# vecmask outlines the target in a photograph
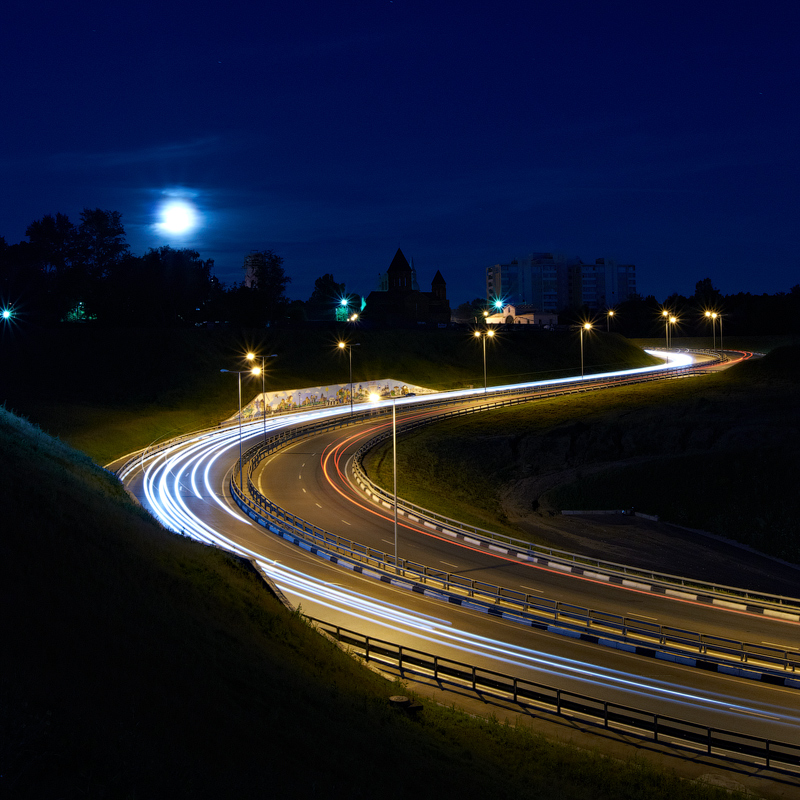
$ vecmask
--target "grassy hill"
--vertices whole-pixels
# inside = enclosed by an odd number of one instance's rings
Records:
[[[0,372],[0,401],[87,453],[102,465],[155,440],[214,424],[236,411],[238,399],[237,376],[220,373],[220,369],[247,369],[246,351],[278,356],[267,360],[267,389],[289,389],[348,382],[348,356],[336,346],[341,337],[359,346],[352,349],[353,381],[392,378],[440,390],[483,384],[482,348],[468,330],[367,330],[337,327],[322,329],[285,328],[239,332],[198,329],[110,329],[67,324],[56,331],[22,331],[11,341],[3,340],[3,368]],[[575,374],[580,370],[579,340],[574,333],[519,331],[500,335],[486,347],[489,384]],[[586,371],[655,363],[642,350],[618,335],[599,332],[586,340]],[[243,403],[247,402],[261,390],[261,379],[243,378]]]
[[[729,536],[767,553],[800,563],[800,502],[795,485],[800,458],[800,346],[774,349],[765,358],[740,364],[722,373],[672,382],[606,390],[577,397],[559,398],[439,423],[403,437],[398,448],[399,494],[421,505],[480,526],[525,536],[509,519],[568,509],[635,508],[676,523]],[[389,443],[371,453],[366,466],[385,488],[391,486],[391,456]]]
[[[115,478],[81,454],[6,410],[0,408],[0,525],[3,659],[0,723],[0,790],[5,798],[72,798],[369,797],[454,796],[468,798],[722,798],[729,793],[684,782],[641,761],[623,763],[547,741],[532,732],[483,721],[428,703],[417,719],[396,713],[386,699],[398,689],[356,662],[310,629],[300,616],[287,611],[241,563],[222,552],[168,533],[131,502]]]

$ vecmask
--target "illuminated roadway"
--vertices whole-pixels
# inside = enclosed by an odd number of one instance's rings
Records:
[[[167,527],[203,541],[216,543],[253,557],[277,585],[306,614],[369,635],[525,679],[628,706],[738,732],[800,744],[800,691],[635,655],[548,633],[410,592],[359,575],[311,555],[256,525],[237,508],[229,493],[230,470],[238,467],[239,428],[229,427],[193,436],[154,457],[141,458],[121,476],[128,487]],[[611,586],[520,563],[433,537],[403,523],[400,529],[400,556],[414,561],[573,604],[733,639],[796,648],[798,624],[751,614],[733,612]],[[393,554],[393,522],[390,512],[379,513],[349,485],[345,464],[361,438],[388,424],[384,418],[296,442],[266,460],[252,479],[269,499],[327,530]],[[347,407],[267,419],[268,431],[324,416],[349,414]],[[245,449],[264,438],[262,420],[242,426]],[[398,402],[398,421],[402,420],[401,407],[432,399],[427,395]],[[465,402],[483,400],[483,391],[463,392]],[[342,474],[332,467],[338,457]]]

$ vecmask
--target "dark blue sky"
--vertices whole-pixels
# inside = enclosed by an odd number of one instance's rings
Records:
[[[368,293],[399,247],[415,261],[422,289],[440,268],[453,304],[484,294],[484,268],[532,251],[553,250],[590,261],[602,255],[637,265],[639,291],[663,299],[673,291],[691,295],[696,281],[708,275],[723,292],[781,292],[800,282],[800,215],[798,141],[800,126],[800,9],[792,2],[720,4],[552,2],[371,2],[168,2],[44,4],[13,0],[3,14],[0,231],[9,243],[22,240],[28,223],[48,213],[65,212],[76,222],[84,206],[120,211],[134,253],[167,243],[193,247],[216,262],[215,273],[225,284],[241,280],[243,256],[251,249],[271,248],[284,257],[292,298],[308,299],[316,277],[330,271],[352,291]],[[158,205],[172,192],[193,200],[202,225],[180,240],[156,229]]]

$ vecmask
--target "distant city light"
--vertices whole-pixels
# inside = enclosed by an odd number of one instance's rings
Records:
[[[3,308],[1,314],[3,320],[8,320],[9,318],[10,320],[13,315],[13,311],[9,308]]]

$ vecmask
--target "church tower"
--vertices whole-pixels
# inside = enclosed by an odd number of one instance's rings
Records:
[[[388,292],[408,292],[412,291],[413,285],[413,275],[411,267],[399,247],[387,271],[388,283]]]

